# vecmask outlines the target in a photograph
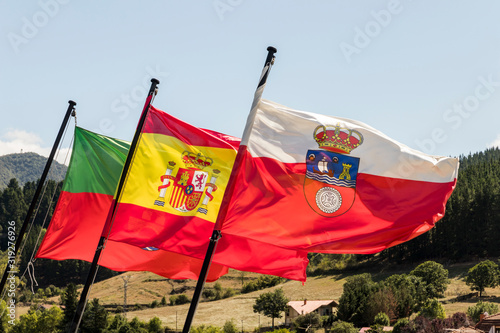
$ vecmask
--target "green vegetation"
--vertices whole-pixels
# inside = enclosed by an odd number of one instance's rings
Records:
[[[427,296],[429,298],[439,297],[443,297],[447,286],[450,282],[448,278],[448,271],[442,267],[444,266],[434,261],[426,261],[415,268],[410,274],[421,278],[424,283],[425,283]]]
[[[265,316],[272,318],[272,328],[274,328],[274,318],[281,318],[282,312],[286,310],[287,304],[289,300],[284,295],[283,289],[279,288],[274,291],[262,294],[257,298],[254,306],[253,307],[253,311],[256,313],[261,313]]]
[[[367,273],[352,276],[347,278],[346,282],[343,286],[343,293],[339,300],[337,315],[340,320],[351,322],[358,327],[376,324],[382,325],[380,316],[387,316],[389,322],[408,317],[421,310],[420,314],[430,318],[444,318],[444,311],[440,303],[434,300],[435,295],[443,295],[450,282],[448,278],[448,272],[442,265],[432,261],[428,261],[419,265],[409,274],[398,274],[392,275],[381,281],[374,282],[371,275]]]
[[[319,315],[319,314],[313,312],[307,314],[298,316],[293,322],[293,326],[297,333],[313,333],[317,330],[316,329],[320,327],[321,323],[321,319]]]
[[[496,314],[498,311],[498,306],[499,305],[488,302],[484,302],[480,301],[473,306],[468,308],[467,311],[467,315],[471,318],[477,323],[480,319],[480,315],[485,313],[492,314]]]
[[[262,275],[256,280],[258,281],[251,281],[243,285],[241,293],[247,293],[255,291],[264,289],[275,286],[283,282],[284,280],[283,278],[276,276],[266,275]]]
[[[436,299],[430,299],[426,301],[426,302],[419,313],[420,316],[423,316],[429,319],[439,318],[444,320],[446,316],[445,311],[441,303]]]
[[[338,312],[330,330],[336,333],[354,333],[355,327],[374,325],[371,329],[377,333],[387,320],[395,326],[395,333],[438,332],[445,328],[456,328],[479,320],[479,314],[486,312],[492,314],[498,311],[497,303],[479,302],[467,310],[467,314],[458,312],[447,318],[442,305],[436,299],[449,295],[449,273],[441,264],[430,259],[439,260],[448,264],[473,258],[483,260],[467,272],[453,274],[454,281],[459,278],[483,298],[485,289],[498,286],[500,273],[496,263],[486,259],[500,257],[500,249],[496,245],[500,235],[500,149],[489,149],[484,152],[460,157],[461,165],[457,186],[446,207],[446,215],[431,231],[416,238],[375,255],[329,254],[310,254],[309,276],[328,275],[334,272],[339,279],[346,279],[339,302]],[[82,283],[88,271],[89,263],[75,260],[58,261],[46,260],[36,260],[35,265],[39,286],[34,296],[26,289],[19,290],[19,302],[39,302],[55,304],[54,296],[61,296],[62,310],[56,307],[34,305],[25,315],[19,317],[15,331],[3,315],[0,319],[0,332],[60,332],[72,318],[78,297],[75,284]],[[253,310],[273,319],[281,316],[286,298],[282,288],[268,293],[258,291],[286,282],[282,278],[270,276],[252,277],[242,273],[230,287],[219,282],[206,289],[203,296],[212,301],[228,298],[238,293],[256,292],[246,298],[258,298]],[[89,326],[82,326],[82,331],[123,332],[157,332],[163,328],[157,317],[144,322],[135,317],[130,322],[119,314],[112,316],[100,301],[96,299],[87,306],[85,320]],[[36,181],[21,182],[12,178],[0,192],[0,235],[6,235],[7,221],[15,221],[18,231],[36,188]],[[44,233],[42,227],[45,216],[51,218],[61,187],[61,182],[48,181],[48,192],[55,192],[54,201],[51,205],[50,198],[42,198],[39,211],[22,256],[21,272],[28,262],[35,247],[38,232]],[[157,293],[156,298],[137,304],[137,308],[166,306],[168,300],[173,306],[189,302],[189,289],[182,289],[185,293],[161,297],[167,293]],[[378,274],[374,277],[367,273],[354,275],[383,265],[384,269],[398,263],[423,263],[410,270],[407,265],[402,269],[407,274]],[[236,326],[229,323],[222,328],[210,325],[204,325],[193,328],[192,332],[217,332],[234,330]],[[117,274],[101,267],[96,282]],[[5,264],[5,253],[1,253],[0,265]],[[0,250],[5,250],[6,242],[1,241]],[[24,279],[20,284],[22,289],[27,284]],[[467,296],[463,291],[454,294]]]
[[[470,286],[472,290],[478,290],[480,298],[486,287],[494,287],[498,285],[500,280],[500,271],[497,264],[489,260],[486,260],[479,263],[470,269],[466,278],[466,283]]]
[[[333,333],[356,333],[358,332],[358,328],[357,330],[352,323],[343,321],[337,321],[334,323],[333,324],[330,332]]]
[[[47,158],[32,152],[25,153],[17,153],[0,156],[0,190],[6,187],[12,178],[16,178],[21,185],[21,186],[28,182],[33,182],[40,178],[46,165]],[[55,161],[53,161],[47,178],[57,181],[62,181],[66,173],[67,168],[68,167]]]
[[[389,316],[385,313],[381,312],[377,314],[374,319],[374,323],[375,325],[388,326],[390,325],[390,321]]]
[[[234,289],[230,288],[223,288],[220,282],[216,282],[213,288],[205,288],[202,293],[203,297],[207,300],[214,301],[231,297],[235,295],[235,293]]]

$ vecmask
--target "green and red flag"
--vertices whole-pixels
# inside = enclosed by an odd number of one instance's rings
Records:
[[[72,259],[78,259],[91,262],[97,247],[115,192],[130,146],[128,142],[101,135],[76,127],[72,155],[69,167],[59,199],[49,227],[35,257],[59,260]],[[168,278],[177,279],[197,279],[202,265],[202,260],[194,257],[176,253],[150,246],[140,247],[125,243],[108,240],[101,255],[99,265],[118,271],[149,271]],[[212,264],[209,274],[208,281],[213,281],[227,273],[228,267],[217,264]]]

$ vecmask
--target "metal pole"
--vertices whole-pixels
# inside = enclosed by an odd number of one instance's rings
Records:
[[[213,255],[215,251],[218,241],[221,236],[221,232],[217,228],[225,217],[226,207],[231,195],[232,184],[236,175],[236,172],[240,163],[238,162],[242,157],[242,150],[240,146],[226,189],[215,225],[201,270],[190,306],[183,329],[183,333],[189,333],[192,323],[206,279]],[[266,82],[269,71],[274,59],[274,54],[277,52],[276,48],[270,46],[267,49],[268,53],[264,67],[264,68],[268,67],[265,73],[262,75],[259,83],[257,89],[261,88]]]
[[[43,187],[54,157],[69,119],[71,115],[75,108],[76,102],[69,100],[68,102],[69,104],[67,110],[48,159],[39,182],[35,193],[33,197],[26,216],[23,224],[21,228],[15,244],[13,250],[15,258],[17,256],[17,252],[21,245],[23,238],[32,216],[37,202]],[[15,261],[13,265],[8,263],[6,267],[0,283],[0,294],[2,294],[7,278],[9,274],[15,264]],[[9,246],[10,250],[12,248]]]
[[[116,192],[116,196],[110,208],[110,212],[102,232],[87,278],[86,283],[82,291],[77,309],[69,332],[72,333],[76,333],[80,324],[86,304],[89,290],[96,276],[98,268],[98,263],[106,238],[106,230],[110,224],[110,222],[113,218],[125,181],[139,138],[141,132],[147,116],[156,88],[159,83],[157,79],[153,78],[151,81],[151,85],[136,131],[127,156]]]

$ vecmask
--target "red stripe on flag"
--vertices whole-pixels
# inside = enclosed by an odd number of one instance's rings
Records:
[[[228,214],[221,229],[224,234],[229,234],[275,245],[280,247],[314,252],[337,253],[374,253],[417,236],[431,228],[444,214],[446,200],[451,194],[456,182],[440,183],[396,179],[364,174],[357,174],[356,195],[352,207],[344,214],[334,217],[324,217],[313,210],[308,203],[304,194],[305,164],[286,164],[270,158],[254,158],[246,151],[228,210]]]
[[[207,247],[215,224],[196,217],[183,217],[131,204],[121,203],[114,221],[122,220],[118,226],[113,226],[110,239],[119,242],[124,242],[140,247],[152,246],[183,254],[201,259],[205,257]],[[215,264],[222,263],[226,266],[237,269],[280,276],[290,279],[305,281],[305,272],[308,261],[306,252],[279,248],[272,245],[231,235],[223,235],[217,246],[213,260]]]
[[[72,259],[78,259],[91,262],[93,258],[104,223],[112,201],[112,196],[108,195],[92,193],[71,193],[63,191],[60,195],[53,217],[43,241],[35,257],[59,260]],[[162,250],[150,251],[131,245],[108,240],[100,258],[99,264],[116,271],[149,271],[162,276],[173,279],[197,279],[203,262],[202,260]],[[221,276],[227,273],[228,268],[217,264],[212,264],[207,281],[215,281]],[[82,211],[81,207],[92,207]]]
[[[204,130],[193,126],[187,123],[151,106],[149,114],[144,126],[143,133],[156,133],[174,137],[189,145],[196,146],[200,146],[217,148],[238,149],[240,139],[210,130]],[[196,132],[196,135],[191,134]]]

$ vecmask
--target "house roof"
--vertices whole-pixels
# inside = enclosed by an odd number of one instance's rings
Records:
[[[470,327],[463,327],[456,329],[445,329],[445,332],[456,333],[479,333],[483,332],[483,331],[474,327],[468,326]]]
[[[326,306],[330,305],[336,307],[338,304],[333,300],[307,300],[303,301],[291,301],[286,304],[291,307],[300,314],[306,314],[311,312],[321,307],[322,306]]]
[[[364,333],[370,329],[370,327],[362,327],[359,331],[358,333]],[[383,329],[383,331],[387,331],[388,332],[393,330],[393,327],[389,326],[384,326]]]
[[[500,313],[497,313],[497,314],[486,316],[476,324],[475,328],[482,330],[486,332],[493,326],[500,326]]]

